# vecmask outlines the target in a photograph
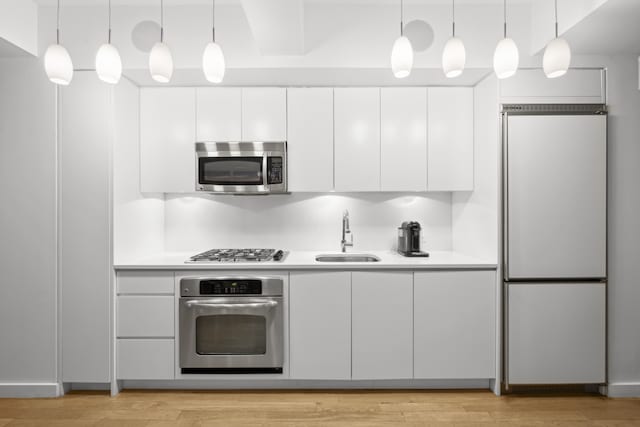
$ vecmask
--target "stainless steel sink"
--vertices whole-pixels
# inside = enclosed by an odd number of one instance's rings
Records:
[[[376,256],[371,254],[366,254],[347,253],[343,254],[321,254],[316,256],[315,260],[319,262],[379,262],[380,258]]]

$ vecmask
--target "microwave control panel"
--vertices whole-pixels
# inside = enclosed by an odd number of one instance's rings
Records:
[[[283,184],[283,157],[267,157],[267,173],[268,171],[267,182],[269,184]]]

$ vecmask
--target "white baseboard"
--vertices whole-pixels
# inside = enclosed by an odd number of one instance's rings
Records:
[[[640,383],[609,383],[608,386],[608,397],[640,397]]]
[[[62,395],[60,384],[56,383],[0,383],[0,398],[32,398],[53,397],[57,397]]]

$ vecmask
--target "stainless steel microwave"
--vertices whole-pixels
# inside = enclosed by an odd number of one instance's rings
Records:
[[[226,194],[262,194],[287,193],[287,142],[197,142],[196,147],[196,191]]]

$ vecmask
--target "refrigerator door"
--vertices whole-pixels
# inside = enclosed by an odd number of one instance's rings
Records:
[[[534,384],[597,384],[606,382],[606,282],[596,283],[507,283],[507,300],[508,324],[506,335],[507,359],[506,382],[513,385]]]
[[[506,216],[506,279],[565,279],[606,278],[606,115],[516,115],[508,117],[506,133],[506,185],[507,209]]]

